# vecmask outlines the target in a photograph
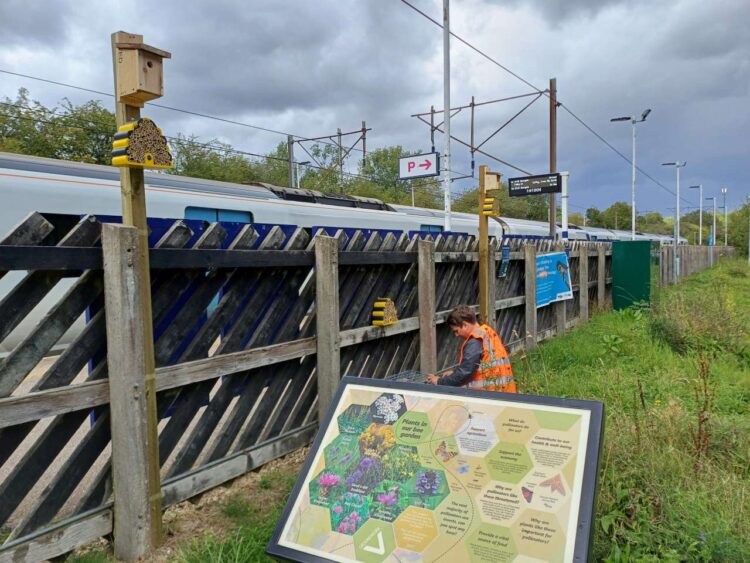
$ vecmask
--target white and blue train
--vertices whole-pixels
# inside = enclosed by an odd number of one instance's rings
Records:
[[[201,220],[294,225],[305,228],[326,227],[419,231],[435,234],[443,231],[444,211],[388,204],[376,199],[325,194],[309,190],[297,190],[260,183],[237,184],[157,173],[146,172],[146,193],[149,217],[197,219]],[[72,162],[0,152],[0,236],[7,233],[31,212],[104,215],[121,215],[119,170],[113,167]],[[492,237],[541,238],[548,236],[548,225],[542,222],[505,218],[490,222],[489,232]],[[13,332],[0,346],[0,356],[6,354],[39,320],[52,302],[57,300],[66,282],[61,282],[61,287],[52,292]],[[630,240],[630,232],[569,226],[570,240]],[[451,223],[453,232],[477,234],[478,224],[476,214],[451,213]],[[21,272],[11,272],[0,281],[0,297],[5,295],[20,278]],[[671,243],[671,237],[639,234],[640,238]]]

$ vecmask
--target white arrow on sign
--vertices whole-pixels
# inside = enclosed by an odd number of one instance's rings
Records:
[[[410,156],[399,159],[399,179],[403,180],[408,179],[437,176],[440,174],[439,157],[439,153],[429,153],[425,154]]]
[[[370,546],[364,546],[362,550],[378,555],[385,555],[385,547],[383,535],[381,530],[378,530],[377,533],[378,547]]]

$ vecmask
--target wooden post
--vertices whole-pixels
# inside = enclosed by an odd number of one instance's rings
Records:
[[[492,192],[499,190],[500,186],[499,181],[502,174],[489,171],[487,165],[480,165],[479,176],[479,261],[478,269],[479,281],[479,317],[480,323],[494,323],[494,302],[490,301],[489,284],[494,283],[494,279],[490,277],[489,256],[488,217],[494,213],[492,199],[488,204],[487,199],[492,197]]]
[[[555,317],[556,329],[556,335],[560,336],[565,333],[567,320],[567,301],[563,300],[564,301],[559,301],[553,304]],[[564,247],[562,243],[557,245],[557,251],[564,251]]]
[[[136,227],[138,242],[133,251],[136,257],[121,257],[133,261],[131,266],[138,271],[139,285],[141,295],[137,302],[141,310],[139,314],[143,327],[143,355],[144,371],[142,384],[145,390],[145,409],[147,421],[147,435],[148,455],[146,461],[149,476],[148,481],[149,487],[148,496],[150,507],[149,529],[151,546],[155,548],[161,544],[162,538],[160,470],[159,464],[158,425],[156,406],[155,369],[151,300],[151,290],[148,249],[148,233],[144,174],[143,169],[137,168],[120,167],[121,191],[123,225]],[[118,127],[130,121],[140,119],[140,107],[119,101],[119,97],[123,55],[117,43],[143,44],[143,36],[122,32],[116,32],[111,35],[114,75],[116,122]]]
[[[339,307],[338,243],[335,238],[318,235],[315,240],[316,315],[318,405],[319,421],[324,420],[340,381],[340,340]]]
[[[606,258],[604,245],[597,245],[597,278],[598,282],[597,287],[597,303],[600,310],[603,310],[605,305],[606,271]]]
[[[586,243],[582,243],[579,250],[579,324],[583,324],[587,322],[589,317],[589,300],[588,281],[589,277],[588,258],[588,246]]]
[[[161,526],[161,512],[153,513],[153,489],[160,492],[155,496],[161,506],[160,486],[158,472],[155,481],[151,472],[151,451],[158,448],[158,437],[151,434],[148,425],[148,387],[144,384],[147,370],[146,352],[149,332],[144,318],[143,287],[146,283],[139,263],[143,242],[136,228],[112,224],[103,224],[102,231],[107,341],[107,357],[109,378],[114,496],[114,552],[116,558],[131,562],[147,554],[153,545],[154,529]]]
[[[536,281],[536,247],[533,245],[524,245],[524,252],[525,278],[525,345],[526,349],[531,349],[536,345],[537,333]]]
[[[499,248],[496,239],[493,244],[490,244],[488,256],[488,294],[487,298],[488,304],[488,323],[493,329],[497,329],[496,288],[495,278],[496,268],[496,253]]]
[[[425,374],[437,372],[437,352],[435,315],[436,309],[436,285],[434,247],[433,241],[418,240],[418,289],[420,340],[420,371]]]

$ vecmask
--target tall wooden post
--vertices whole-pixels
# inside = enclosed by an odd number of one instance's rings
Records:
[[[489,246],[488,262],[488,295],[487,299],[488,303],[488,324],[494,329],[498,329],[496,319],[497,315],[496,304],[497,299],[496,294],[495,271],[496,273],[496,253],[499,247],[497,239]]]
[[[437,372],[437,351],[435,313],[436,305],[436,286],[434,248],[433,242],[424,240],[418,240],[418,293],[420,337],[420,371],[425,374]]]
[[[526,349],[531,349],[536,345],[537,337],[537,318],[536,295],[536,246],[527,244],[524,248],[525,282],[525,345]]]
[[[123,225],[136,227],[138,240],[132,258],[122,254],[121,259],[132,260],[139,286],[140,296],[136,303],[140,310],[139,320],[143,328],[143,361],[139,372],[132,375],[142,381],[145,397],[147,460],[149,518],[147,524],[151,547],[157,547],[162,542],[161,496],[156,399],[155,370],[148,243],[148,233],[144,173],[142,168],[121,167],[121,192]],[[128,72],[127,63],[128,59],[123,51],[133,49],[143,45],[143,36],[120,31],[111,35],[114,75],[116,122],[118,127],[140,118],[140,106],[122,102],[120,96],[123,73]],[[113,370],[113,361],[110,355],[109,370],[111,380],[117,377],[118,367]],[[115,505],[126,500],[115,496]],[[170,57],[169,53],[159,52],[161,57]],[[124,491],[120,494],[132,495],[133,492]],[[133,522],[129,525],[135,526],[144,524]],[[115,549],[117,554],[117,536],[115,536]],[[110,346],[107,353],[114,353]]]
[[[549,110],[549,163],[550,173],[557,173],[557,160],[556,156],[557,142],[557,99],[556,78],[551,78],[549,84],[549,99],[550,103]],[[552,192],[549,196],[549,235],[554,239],[556,235],[556,196]]]
[[[499,190],[500,173],[490,172],[486,165],[480,165],[479,176],[479,266],[478,270],[479,280],[479,317],[481,323],[488,323],[491,319],[490,312],[495,305],[489,302],[490,293],[488,288],[490,281],[488,223],[488,219],[494,212],[492,200],[492,192]]]
[[[315,240],[316,315],[318,405],[319,421],[323,421],[334,396],[340,380],[340,327],[339,310],[338,241],[331,237],[318,235]]]

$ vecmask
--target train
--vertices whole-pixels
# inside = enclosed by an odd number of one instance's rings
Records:
[[[147,171],[145,175],[147,208],[150,217],[215,221],[295,225],[312,231],[318,227],[378,229],[436,234],[444,232],[444,211],[390,204],[377,199],[281,187],[263,183],[237,184]],[[111,216],[121,215],[119,170],[114,167],[0,152],[0,238],[31,212]],[[489,234],[498,238],[546,238],[550,227],[543,222],[500,217],[489,223]],[[0,345],[0,357],[7,354],[33,327],[67,287],[64,280]],[[630,232],[569,225],[569,239],[596,241],[631,240]],[[451,216],[451,232],[478,234],[477,215],[453,212]],[[0,299],[21,279],[23,272],[10,272],[0,280]],[[637,237],[671,245],[672,237],[638,233]],[[80,328],[80,322],[61,339],[58,349],[64,345]]]

